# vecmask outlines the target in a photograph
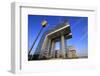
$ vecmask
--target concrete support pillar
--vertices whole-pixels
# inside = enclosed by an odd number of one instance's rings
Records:
[[[61,55],[64,59],[66,57],[65,50],[65,40],[64,35],[61,35]]]
[[[48,38],[46,37],[43,43],[42,49],[46,49],[48,42]]]
[[[39,57],[39,58],[43,58],[42,57],[47,55],[43,54],[45,53],[46,50],[47,52],[46,46],[47,48],[48,39],[49,38],[45,37],[41,50]]]
[[[65,38],[65,55],[67,59],[67,54],[68,56],[67,52],[68,53],[67,41]]]
[[[48,42],[47,49],[50,50],[51,43],[51,39],[49,39]]]
[[[51,53],[51,38],[50,40],[49,38],[47,47],[48,53],[49,57]]]
[[[55,57],[54,46],[55,48],[55,43],[56,42],[52,41],[51,48],[51,57],[55,58],[53,57]]]

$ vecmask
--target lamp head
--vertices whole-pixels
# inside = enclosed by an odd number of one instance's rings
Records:
[[[47,21],[45,20],[44,19],[41,23],[42,27],[45,27],[47,25]]]

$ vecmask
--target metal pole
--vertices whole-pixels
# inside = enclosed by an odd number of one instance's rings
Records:
[[[43,27],[42,27],[39,32],[35,40],[32,45],[32,46],[29,51],[28,54],[29,56],[31,52],[38,38],[41,33],[41,32],[43,29]]]

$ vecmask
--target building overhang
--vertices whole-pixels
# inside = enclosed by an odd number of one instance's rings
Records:
[[[56,29],[53,31],[47,34],[47,37],[51,39],[59,38],[61,35],[64,35],[66,39],[68,39],[72,38],[72,34],[70,29],[70,25],[66,25],[58,29]]]

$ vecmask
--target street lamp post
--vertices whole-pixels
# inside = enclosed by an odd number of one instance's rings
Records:
[[[43,20],[41,24],[42,26],[42,27],[39,32],[37,36],[30,49],[28,53],[29,56],[31,52],[38,38],[42,31],[45,26],[46,28],[47,22],[46,20]]]

